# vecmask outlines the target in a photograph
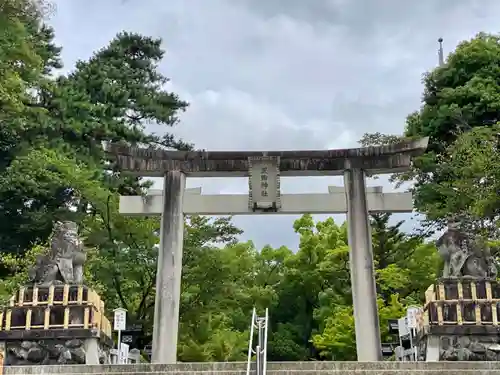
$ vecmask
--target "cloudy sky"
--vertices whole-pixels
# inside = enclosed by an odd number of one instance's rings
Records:
[[[500,0],[431,0],[409,1],[393,0],[80,0],[56,0],[57,10],[51,19],[59,43],[64,47],[63,58],[69,70],[78,59],[87,59],[95,50],[105,46],[116,33],[125,30],[162,38],[167,54],[160,70],[171,79],[171,88],[191,104],[175,133],[201,148],[215,150],[259,150],[316,149],[356,147],[358,139],[366,132],[402,133],[406,115],[419,107],[421,92],[421,74],[437,64],[437,37],[444,37],[445,51],[451,51],[459,41],[470,38],[480,31],[497,33]],[[268,245],[297,247],[297,238],[292,229],[293,216],[247,216],[234,219],[245,232],[243,239],[251,239],[259,246]],[[282,181],[283,193],[326,192],[328,185],[342,185],[340,178],[295,178]],[[247,187],[245,179],[189,179],[188,187],[202,186],[205,193],[244,193]],[[409,214],[398,217],[408,219],[405,226],[409,231],[416,223]],[[393,188],[383,180],[370,181],[370,185],[384,185],[385,191]],[[339,223],[345,218],[338,215]]]

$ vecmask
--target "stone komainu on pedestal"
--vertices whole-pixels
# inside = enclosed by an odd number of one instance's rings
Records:
[[[474,236],[459,230],[457,226],[450,226],[446,233],[437,241],[437,246],[445,261],[443,276],[435,285],[431,285],[426,292],[426,302],[421,315],[418,319],[417,340],[419,360],[432,361],[500,361],[500,351],[499,323],[500,319],[500,283],[496,281],[497,271],[496,264],[484,242]]]
[[[37,257],[35,266],[29,272],[30,282],[41,285],[62,284],[83,284],[83,267],[86,260],[83,244],[78,235],[78,227],[75,222],[66,221],[64,222],[57,222],[55,226],[51,241],[50,252],[48,255],[42,255]]]
[[[83,267],[85,260],[85,255],[82,242],[78,236],[78,226],[72,222],[60,222],[56,224],[49,254],[38,257],[36,265],[30,272],[31,283],[19,289],[11,299],[9,305],[0,309],[0,345],[5,351],[5,365],[85,364],[109,363],[109,349],[112,348],[111,326],[104,314],[104,304],[97,293],[83,285]]]
[[[436,245],[444,261],[443,278],[453,278],[468,277],[482,279],[496,279],[497,273],[497,269],[494,258],[491,255],[490,250],[486,243],[479,237],[468,233],[464,230],[460,230],[459,224],[455,223],[450,223],[446,232],[436,241]]]

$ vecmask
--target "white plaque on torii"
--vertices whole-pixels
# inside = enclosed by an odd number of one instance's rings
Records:
[[[280,176],[279,166],[280,158],[278,157],[258,156],[260,157],[251,157],[248,159],[249,169],[249,175],[248,179],[249,187],[249,198],[248,207],[253,211],[262,211],[266,212],[273,211],[275,212],[281,210]]]

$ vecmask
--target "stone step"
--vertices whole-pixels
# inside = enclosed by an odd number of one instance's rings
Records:
[[[269,362],[267,368],[267,375],[310,375],[319,374],[323,375],[330,374],[363,374],[380,375],[401,373],[402,374],[415,374],[426,375],[459,373],[467,375],[473,371],[480,371],[482,375],[500,375],[500,362]],[[169,365],[155,364],[115,365],[100,365],[90,366],[80,365],[58,366],[20,366],[4,368],[4,375],[68,374],[75,375],[120,374],[129,374],[202,375],[216,374],[223,375],[233,374],[246,375],[246,363],[240,362],[228,362],[226,363],[181,363]]]
[[[465,370],[469,369],[484,370],[500,370],[500,362],[335,362],[311,361],[309,362],[268,362],[267,367],[268,371],[285,370],[289,371],[302,370],[324,370],[333,371],[337,370],[341,371],[348,370],[438,370],[442,369],[455,370]],[[65,374],[98,373],[132,373],[136,372],[153,373],[158,373],[174,371],[186,372],[193,371],[246,371],[247,365],[245,362],[232,362],[210,363],[203,363],[152,364],[120,365],[95,365],[43,366],[44,373]],[[29,374],[40,367],[22,366],[6,368],[9,373],[16,373],[10,371],[23,371],[18,373]]]
[[[267,371],[267,375],[359,375],[394,375],[398,374],[403,375],[447,375],[458,374],[457,369],[411,370],[394,369],[358,370],[350,369],[352,370],[275,370]],[[179,371],[174,370],[170,371],[148,372],[133,372],[134,375],[246,375],[246,371],[242,370],[206,371]],[[35,367],[37,369],[28,373],[24,372],[14,372],[19,375],[24,374],[58,375],[64,372],[47,372],[41,367]],[[103,374],[110,375],[119,375],[128,374],[131,372],[75,372],[74,375],[99,375]],[[500,375],[500,370],[481,370],[479,375]],[[459,375],[478,375],[478,370],[469,369],[467,370],[460,370]],[[5,369],[5,375],[14,374],[11,370],[15,367]],[[254,375],[253,371],[251,374]]]

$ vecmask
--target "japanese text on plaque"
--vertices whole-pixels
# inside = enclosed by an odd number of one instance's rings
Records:
[[[260,175],[260,182],[261,196],[264,197],[268,197],[268,191],[269,185],[268,178],[269,176],[268,171],[268,167],[266,166],[261,168]]]

